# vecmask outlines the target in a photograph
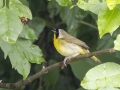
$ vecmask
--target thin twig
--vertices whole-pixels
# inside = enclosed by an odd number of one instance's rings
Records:
[[[0,88],[12,89],[17,88],[19,87],[30,83],[34,80],[38,78],[39,78],[48,71],[49,71],[55,68],[59,67],[63,65],[63,62],[59,62],[57,63],[56,63],[45,68],[33,75],[28,77],[26,80],[22,80],[14,83],[3,83],[3,80],[0,84]],[[79,60],[83,58],[87,58],[93,56],[99,55],[102,54],[115,52],[116,51],[112,48],[109,49],[103,50],[102,50],[91,53],[86,54],[82,55],[78,55],[78,56],[72,59],[67,61],[67,63],[71,63],[70,62]]]
[[[78,22],[91,27],[98,30],[99,29],[95,26],[89,23],[82,21]]]

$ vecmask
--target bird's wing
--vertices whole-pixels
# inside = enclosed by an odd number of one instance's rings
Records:
[[[86,43],[74,37],[69,35],[70,36],[67,36],[60,39],[62,39],[70,43],[73,43],[82,47],[86,49],[90,49],[89,48],[86,44]]]

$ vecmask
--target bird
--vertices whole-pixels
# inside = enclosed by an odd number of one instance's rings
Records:
[[[74,37],[69,34],[64,30],[62,29],[55,28],[52,30],[54,33],[53,42],[54,46],[59,53],[64,56],[65,56],[63,63],[65,67],[66,65],[66,63],[68,59],[71,59],[77,56],[78,55],[80,55],[90,53],[89,48],[86,44],[86,43]],[[95,61],[99,63],[101,63],[101,62],[97,57],[93,56],[91,58]]]

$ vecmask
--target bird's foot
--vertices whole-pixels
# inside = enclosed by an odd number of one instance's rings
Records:
[[[70,56],[68,56],[66,57],[65,58],[63,62],[63,64],[61,68],[64,69],[65,65],[67,67],[66,63],[68,59],[69,61],[71,59]]]
[[[66,56],[63,62],[64,66],[68,66],[66,64],[67,60],[70,60],[71,59],[69,55],[67,58]]]

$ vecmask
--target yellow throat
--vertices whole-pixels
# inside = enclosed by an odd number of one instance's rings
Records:
[[[75,44],[71,43],[68,42],[63,39],[57,38],[56,39],[56,35],[54,32],[54,45],[56,49],[60,54],[64,56],[68,56],[73,55],[74,57],[80,54],[80,52],[84,52],[83,53],[85,52],[84,49],[81,49],[83,48]]]

